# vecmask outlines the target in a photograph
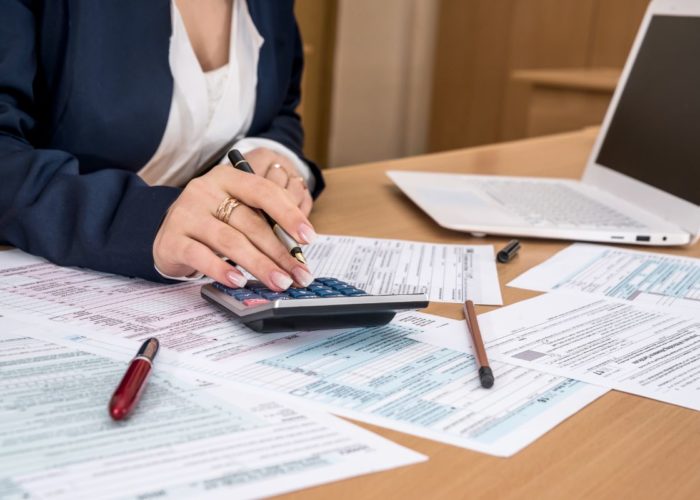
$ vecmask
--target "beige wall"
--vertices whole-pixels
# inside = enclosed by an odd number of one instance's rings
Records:
[[[340,0],[338,5],[335,62],[333,82],[328,162],[331,167],[404,156],[424,152],[427,144],[435,31],[438,2],[431,0]]]

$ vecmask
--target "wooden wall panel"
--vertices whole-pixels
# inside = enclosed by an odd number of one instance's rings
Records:
[[[506,77],[510,27],[513,5],[513,0],[443,0],[439,20],[434,76],[429,145],[430,150],[450,149],[455,144],[462,144],[466,140],[470,143],[488,142],[498,132],[500,125],[500,99]]]
[[[509,79],[513,70],[524,69],[611,66],[620,67],[623,63],[649,0],[442,0],[436,49],[429,149],[433,151],[476,145],[520,137],[524,128],[522,122],[526,96],[523,88]]]
[[[514,13],[511,23],[511,40],[508,64],[509,69],[560,67],[573,67],[585,65],[588,52],[589,32],[595,9],[595,0],[515,0],[514,5]]]
[[[511,41],[501,99],[501,112],[498,118],[499,130],[490,137],[490,141],[470,142],[470,145],[516,139],[522,136],[527,127],[523,121],[526,117],[526,108],[529,96],[521,83],[512,80],[510,76],[514,70],[528,69],[577,67],[586,66],[589,51],[590,27],[595,14],[596,0],[516,0],[511,27]]]
[[[592,32],[589,62],[589,66],[612,67],[622,67],[624,64],[648,4],[650,0],[598,0]]]
[[[337,0],[298,0],[295,4],[295,12],[304,45],[305,65],[302,86],[302,101],[300,108],[305,131],[305,155],[323,166],[327,163],[328,149],[334,50],[336,34]]]

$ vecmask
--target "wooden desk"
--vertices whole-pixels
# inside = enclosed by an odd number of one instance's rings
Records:
[[[357,424],[431,457],[426,463],[343,481],[291,494],[289,498],[320,499],[360,498],[364,499],[411,498],[556,498],[698,498],[700,490],[700,413],[619,392],[611,392],[590,405],[513,457],[506,459],[497,458],[362,423]],[[473,238],[466,234],[441,229],[401,193],[383,173],[389,169],[545,176],[577,177],[581,172],[595,137],[594,129],[550,137],[325,171],[328,187],[318,202],[311,219],[321,233],[409,239],[448,243],[492,243],[498,246],[506,242],[504,238]],[[531,267],[542,262],[570,243],[557,241],[525,240],[519,256],[509,264],[497,264],[505,305],[534,296],[538,293],[505,287],[505,283]],[[460,307],[454,304],[433,304],[427,312],[460,319]],[[700,257],[700,244],[691,248],[662,250],[669,253]],[[479,307],[477,311],[482,312],[493,308]]]

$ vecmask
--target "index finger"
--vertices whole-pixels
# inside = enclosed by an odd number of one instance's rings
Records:
[[[316,237],[316,233],[311,223],[285,190],[271,181],[259,176],[240,171],[230,166],[222,165],[215,168],[211,173],[216,175],[222,189],[248,206],[261,209],[272,218],[299,243],[311,243]]]

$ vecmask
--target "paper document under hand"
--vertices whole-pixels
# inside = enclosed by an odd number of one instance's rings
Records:
[[[700,410],[700,312],[682,313],[627,301],[583,294],[553,292],[478,316],[490,358],[592,383],[693,409]]]
[[[531,269],[511,282],[507,286],[542,291],[576,291],[680,310],[700,311],[700,259],[623,249],[599,245],[575,244],[568,247],[543,263]]]
[[[422,461],[425,457],[336,418],[297,408],[239,387],[219,387],[180,380],[159,362],[138,406],[128,420],[114,423],[107,414],[107,401],[124,372],[127,359],[118,360],[60,340],[61,333],[0,316],[0,499],[44,498],[57,499],[90,498],[257,498]],[[57,336],[56,342],[44,337]]]
[[[0,266],[0,307],[34,321],[54,325],[70,325],[73,336],[82,336],[105,343],[128,340],[139,342],[150,336],[158,336],[162,347],[158,360],[227,380],[241,381],[278,395],[287,395],[353,418],[494,455],[510,456],[604,393],[604,389],[533,370],[507,365],[494,390],[481,389],[472,355],[427,345],[428,334],[417,340],[414,334],[433,331],[455,320],[414,313],[403,315],[393,323],[382,328],[272,334],[257,334],[199,297],[199,284],[188,283],[167,286],[54,265],[19,252],[9,252]],[[460,338],[467,335],[458,324]]]
[[[343,236],[321,235],[311,245],[304,248],[304,253],[315,276],[335,277],[374,295],[395,294],[426,293],[429,300],[438,302],[461,303],[468,298],[477,304],[492,305],[502,305],[502,300],[495,261],[494,251],[492,245],[463,245],[427,243],[412,241]]]

